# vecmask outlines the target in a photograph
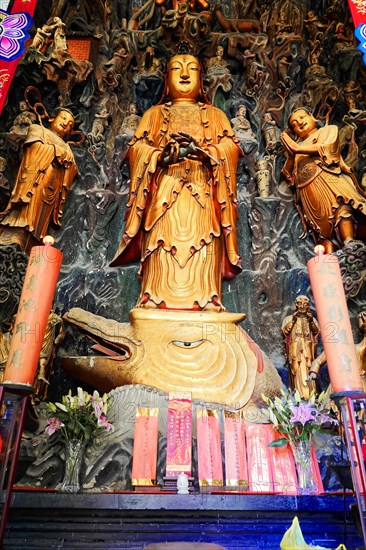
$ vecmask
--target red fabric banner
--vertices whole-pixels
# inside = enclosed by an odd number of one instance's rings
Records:
[[[166,477],[177,477],[180,473],[184,473],[189,477],[191,476],[192,448],[192,401],[191,392],[169,392],[168,415],[167,455],[166,472]]]
[[[33,22],[32,18],[36,6],[37,0],[15,0],[11,13],[0,10],[0,21],[1,25],[0,44],[0,114],[1,114],[17,67],[20,59],[24,51],[24,42],[30,37],[27,31]]]
[[[225,455],[225,475],[226,485],[238,489],[244,489],[248,487],[248,472],[246,456],[244,426],[244,420],[240,413],[224,411],[224,427]]]
[[[196,411],[197,444],[198,464],[198,474],[200,487],[207,486],[223,487],[223,479],[222,456],[221,448],[220,427],[219,410],[201,408]]]
[[[245,424],[245,430],[248,466],[249,487],[249,491],[255,493],[273,493],[273,463],[271,459],[270,449],[268,445],[271,441],[268,429],[268,425],[262,424]]]
[[[134,433],[133,464],[132,462],[132,485],[137,486],[153,486],[156,482],[157,454],[158,448],[158,408],[150,408],[138,407],[136,413]]]
[[[364,0],[349,0],[349,5],[353,20],[355,28],[356,28],[361,24],[366,23],[366,5]]]

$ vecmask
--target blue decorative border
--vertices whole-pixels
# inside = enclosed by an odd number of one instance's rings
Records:
[[[363,62],[366,66],[366,23],[361,23],[355,30],[355,35],[358,40],[360,43],[358,46],[358,48],[361,52],[363,55]]]

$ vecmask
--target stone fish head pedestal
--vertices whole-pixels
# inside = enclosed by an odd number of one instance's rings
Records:
[[[257,379],[262,369],[255,346],[238,323],[245,318],[244,314],[224,312],[209,312],[181,311],[135,308],[130,311],[130,323],[118,323],[90,313],[75,307],[64,315],[64,319],[86,332],[93,338],[104,343],[96,348],[105,353],[112,347],[114,351],[110,356],[66,357],[62,358],[62,367],[73,376],[90,384],[102,391],[107,391],[123,385],[142,384],[167,392],[172,391],[191,391],[193,399],[224,404],[230,407],[241,408],[252,398]],[[265,360],[263,376],[267,379],[270,375],[272,389],[280,387],[281,383],[275,367],[270,368]],[[122,350],[120,355],[115,351],[118,347]]]

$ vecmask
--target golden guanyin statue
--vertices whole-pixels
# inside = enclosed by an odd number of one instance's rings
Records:
[[[141,291],[136,305],[151,308],[199,310],[223,309],[221,297],[222,279],[234,277],[240,270],[236,233],[237,206],[236,191],[236,168],[241,150],[232,128],[224,112],[205,102],[201,86],[201,68],[198,59],[189,54],[180,54],[172,57],[168,64],[166,95],[170,101],[154,106],[145,113],[129,146],[127,155],[130,163],[131,181],[126,225],[116,256],[110,265],[119,266],[140,259]]]

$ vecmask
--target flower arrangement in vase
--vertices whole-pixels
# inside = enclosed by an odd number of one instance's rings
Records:
[[[80,490],[80,484],[79,477],[81,464],[84,452],[87,445],[100,432],[104,430],[108,431],[113,430],[113,426],[108,420],[106,415],[110,404],[110,400],[106,394],[102,396],[96,391],[91,395],[78,386],[76,395],[73,396],[70,389],[67,395],[62,396],[61,402],[54,403],[50,402],[47,403],[47,408],[50,413],[45,431],[50,436],[58,431],[65,445],[65,475],[60,487],[61,491],[68,492],[76,492]]]
[[[273,426],[284,437],[274,440],[268,446],[277,447],[290,443],[297,470],[299,489],[300,494],[316,494],[317,490],[314,482],[312,468],[312,441],[314,432],[325,432],[324,424],[337,425],[338,421],[330,416],[330,399],[327,392],[322,392],[318,397],[313,391],[308,400],[303,398],[297,390],[281,390],[281,395],[272,399],[262,394],[262,398],[267,405],[265,412]]]

